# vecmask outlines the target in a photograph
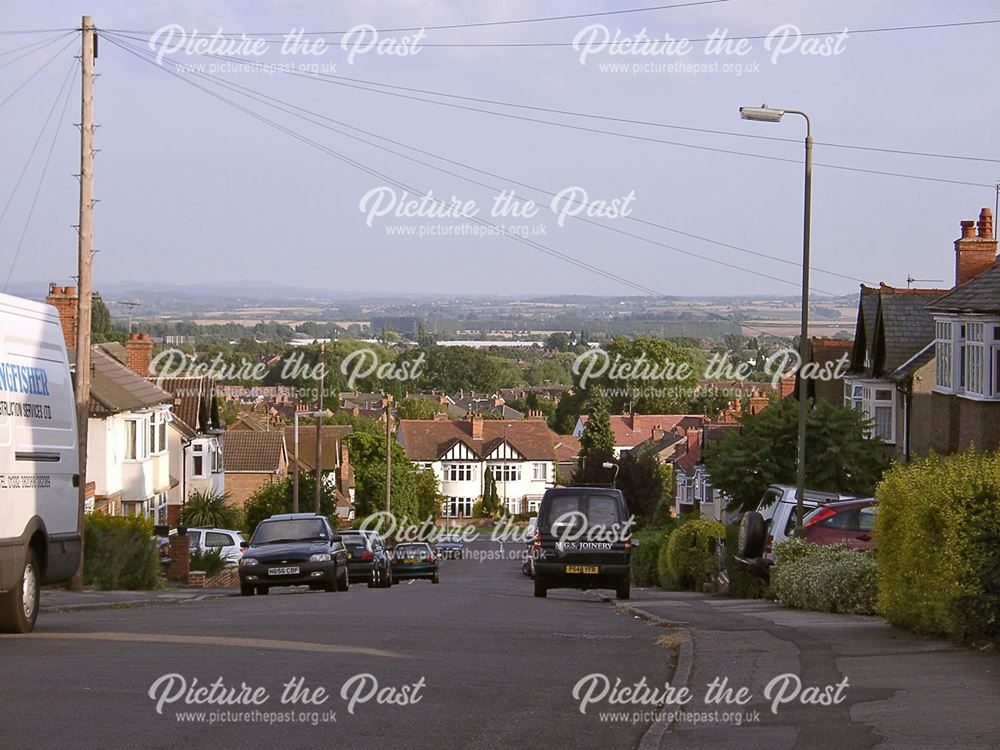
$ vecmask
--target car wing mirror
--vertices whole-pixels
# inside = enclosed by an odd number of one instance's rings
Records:
[[[249,542],[248,542],[244,540],[239,543],[239,545],[240,549],[245,550],[250,547]]]
[[[338,534],[333,534],[331,537],[331,542],[336,543],[340,542],[342,541],[342,537]]]

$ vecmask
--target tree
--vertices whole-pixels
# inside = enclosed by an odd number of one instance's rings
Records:
[[[545,342],[545,348],[554,351],[567,351],[570,346],[570,337],[567,333],[560,331],[556,331],[549,335]]]
[[[238,529],[239,519],[239,510],[229,505],[229,494],[210,491],[205,492],[196,490],[191,492],[186,502],[180,519],[182,524],[191,527],[209,527],[231,529]]]
[[[617,485],[624,495],[630,513],[639,520],[646,521],[653,519],[663,499],[665,487],[665,476],[657,455],[651,450],[625,452],[618,461],[619,467]]]
[[[397,403],[397,411],[399,419],[416,420],[422,420],[433,419],[435,414],[442,410],[443,407],[432,399],[420,397],[407,397]]]
[[[605,399],[598,397],[590,401],[589,415],[580,440],[581,445],[577,461],[577,470],[574,475],[574,483],[580,485],[609,483],[611,477],[610,470],[603,467],[604,463],[613,461],[615,441]]]
[[[484,515],[492,517],[496,517],[500,513],[502,503],[497,488],[496,481],[491,469],[487,468],[484,477],[484,490],[482,498],[482,510]]]
[[[407,458],[402,446],[393,439],[392,444],[392,481],[391,512],[403,523],[416,523],[437,515],[442,499],[439,493],[436,478],[431,470],[419,471]],[[346,437],[355,474],[355,503],[358,517],[363,517],[385,510],[385,466],[386,444],[384,434],[354,432]]]
[[[293,496],[293,477],[286,477],[280,480],[263,485],[248,498],[244,507],[245,530],[252,535],[259,523],[275,514],[292,512]],[[299,471],[299,484],[300,512],[310,512],[313,508],[315,494],[315,476],[313,472]],[[320,514],[328,518],[333,528],[337,528],[339,523],[337,513],[335,496],[327,483],[323,482],[321,486]]]
[[[742,429],[707,447],[704,460],[714,485],[731,497],[730,510],[754,510],[769,484],[776,483],[792,484],[796,482],[798,403],[794,398],[787,398],[755,415],[744,415]],[[880,440],[869,436],[871,423],[858,411],[820,401],[807,415],[805,480],[810,489],[845,492],[862,495],[871,494],[887,465]]]

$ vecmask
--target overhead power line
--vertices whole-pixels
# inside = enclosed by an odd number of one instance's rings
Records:
[[[143,61],[251,117],[350,166],[414,194],[421,193],[418,189],[365,165],[297,132],[181,75],[130,49],[113,39],[108,39],[111,43]],[[666,294],[638,282],[632,281],[619,275],[519,235],[504,234],[509,238],[545,254],[582,269],[654,297],[665,299],[680,303],[685,303],[675,296]],[[745,327],[765,335],[766,333],[716,313],[703,313],[707,316],[727,323]],[[481,226],[495,230],[500,230],[496,225],[474,216],[468,219]],[[430,199],[435,205],[446,206],[440,200]]]
[[[65,45],[38,67],[18,86],[0,101],[1,108],[25,87],[58,57],[63,54],[68,47],[72,44],[74,40],[70,38]]]
[[[303,112],[311,116],[433,158],[443,162],[535,191],[551,197],[557,197],[556,193],[507,176],[484,170],[440,155],[324,115],[245,86],[240,85],[200,71],[191,71],[196,75],[215,84],[347,137],[424,166],[496,192],[501,189],[401,153],[329,126],[297,113]],[[799,283],[733,264],[638,235],[577,215],[572,218],[645,242],[708,262],[795,286]],[[634,222],[748,254],[800,268],[799,262],[712,239],[632,216],[623,216],[622,220]],[[848,280],[865,283],[870,281],[838,272],[814,267],[813,270]],[[152,55],[144,50],[127,45],[151,60]],[[837,293],[814,289],[819,292],[833,296]],[[570,201],[578,205],[584,205],[579,201]]]
[[[191,71],[197,76],[227,89],[331,131],[407,160],[435,170],[497,193],[503,188],[482,182],[401,153],[317,121],[298,113],[303,111],[312,117],[335,123],[341,126],[463,168],[515,184],[554,197],[556,193],[507,177],[473,167],[377,134],[268,95],[251,88],[232,83],[206,73]],[[578,215],[570,217],[603,229],[707,262],[719,265],[753,275],[798,287],[799,283],[757,270],[744,267],[677,247]],[[799,267],[797,262],[719,242],[626,215],[623,219],[669,231],[743,252]],[[863,283],[867,280],[848,276],[837,272],[825,272],[835,276]],[[151,61],[153,56],[138,48],[132,48]],[[837,294],[816,288],[816,291],[833,296]],[[578,201],[570,201],[578,205],[586,205]]]
[[[246,65],[254,65],[266,70],[271,69],[285,74],[381,95],[422,102],[444,107],[544,125],[638,141],[745,157],[801,165],[801,160],[797,159],[664,139],[656,137],[591,127],[570,123],[487,109],[453,102],[441,101],[413,94],[387,91],[361,84],[347,82],[329,74],[296,71],[285,67],[234,56],[207,54],[203,56]],[[850,172],[981,188],[995,188],[994,184],[923,175],[871,169],[819,162],[815,162],[813,166]],[[108,35],[109,40],[116,35]]]

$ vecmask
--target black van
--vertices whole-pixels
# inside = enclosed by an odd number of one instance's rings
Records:
[[[570,588],[581,589],[608,588],[616,590],[617,599],[628,600],[630,595],[631,522],[623,495],[618,489],[595,487],[563,487],[546,490],[540,505],[533,553],[535,559],[534,593],[536,597],[545,597],[549,588]]]

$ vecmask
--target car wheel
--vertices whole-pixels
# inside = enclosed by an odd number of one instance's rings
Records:
[[[618,600],[630,600],[630,578],[627,573],[619,582],[616,588],[616,596]]]
[[[439,584],[440,580],[439,579],[439,574],[436,570],[431,579],[431,580],[433,584]]]
[[[254,586],[252,584],[240,583],[240,592],[242,596],[253,596],[255,592]]]
[[[389,588],[392,586],[393,582],[390,572],[387,570],[383,570],[381,576],[381,587],[385,588]]]
[[[540,598],[547,598],[547,585],[545,581],[540,578],[535,577],[534,582],[534,596]]]
[[[269,587],[265,586],[257,586],[257,594],[260,595],[265,596],[269,594]]]
[[[367,582],[367,588],[375,588],[381,586],[381,583],[378,570],[373,567],[372,573]]]
[[[760,513],[753,511],[743,514],[740,520],[737,544],[737,553],[740,557],[749,558],[757,558],[763,553],[766,539],[766,524],[763,517]]]
[[[337,591],[345,592],[349,590],[349,580],[347,570],[345,566],[342,573],[338,576],[336,586]]]
[[[15,587],[0,595],[0,632],[26,633],[32,631],[37,618],[39,599],[39,574],[34,551],[29,548],[22,567],[20,581]]]

